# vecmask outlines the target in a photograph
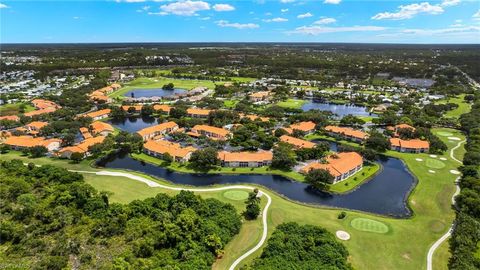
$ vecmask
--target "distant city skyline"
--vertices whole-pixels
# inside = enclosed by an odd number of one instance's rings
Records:
[[[379,1],[333,0],[305,1],[292,0],[270,1],[266,0],[246,1],[198,1],[194,0],[174,1],[165,0],[147,1],[142,0],[86,1],[0,1],[0,43],[48,43],[155,42],[338,42],[361,43],[480,43],[480,2],[460,0],[426,1]]]

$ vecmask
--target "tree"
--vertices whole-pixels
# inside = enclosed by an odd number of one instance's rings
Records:
[[[142,105],[141,114],[143,116],[151,116],[154,112],[153,106],[148,104],[143,106]]]
[[[208,148],[201,149],[194,152],[193,153],[190,159],[190,165],[197,170],[206,171],[219,164],[218,153],[217,149],[210,147],[206,147]]]
[[[324,191],[328,191],[329,189],[329,184],[333,183],[334,179],[334,178],[328,170],[322,169],[314,169],[309,171],[305,177],[305,181],[314,187],[320,190]]]
[[[375,150],[379,152],[384,152],[390,148],[390,143],[387,137],[378,132],[374,131],[370,135],[368,139],[366,140],[365,145],[368,148]]]
[[[171,154],[167,153],[166,153],[162,155],[162,159],[169,164],[173,162],[174,160],[174,159]]]
[[[84,158],[84,154],[79,152],[73,152],[70,157],[71,160],[75,163],[79,163]]]
[[[127,112],[128,114],[132,114],[136,113],[136,111],[135,107],[131,106],[132,107],[128,107]]]
[[[174,90],[174,85],[173,83],[169,83],[162,86],[163,91],[164,90]]]
[[[48,149],[44,146],[34,146],[29,149],[29,154],[30,152],[31,157],[36,158],[44,156],[48,153]]]
[[[340,124],[346,126],[357,126],[355,127],[361,126],[365,124],[365,122],[364,120],[350,114],[349,114],[345,116],[340,120]]]
[[[291,146],[288,144],[283,143],[279,143],[276,147],[273,148],[273,155],[271,167],[274,168],[290,170],[296,163],[296,155]]]

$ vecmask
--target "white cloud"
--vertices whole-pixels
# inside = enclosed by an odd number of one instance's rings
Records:
[[[474,14],[473,14],[472,18],[475,20],[480,20],[480,9]]]
[[[245,24],[239,23],[230,23],[229,21],[223,20],[219,20],[221,21],[217,21],[216,24],[221,27],[230,27],[240,29],[250,29],[259,28],[259,26],[258,24],[250,23],[243,23]]]
[[[271,16],[273,14],[270,12],[266,12],[265,15],[267,16]]]
[[[8,6],[2,3],[0,3],[0,9],[8,8]]]
[[[144,6],[140,9],[139,9],[135,11],[142,13],[140,12],[145,12],[149,10],[151,7],[149,6]]]
[[[282,0],[279,2],[284,3],[291,3],[296,1],[294,0]]]
[[[159,12],[159,15],[174,14],[174,15],[185,16],[192,16],[197,15],[198,10],[199,11],[208,10],[210,9],[210,5],[206,2],[202,1],[194,1],[189,0],[185,1],[181,1],[167,4],[161,6],[160,9],[164,12]]]
[[[439,4],[443,7],[453,6],[457,5],[462,1],[458,0],[443,0],[441,4]]]
[[[289,11],[289,9],[287,8],[283,9],[281,9],[281,12],[284,13]]]
[[[314,15],[309,12],[306,13],[302,14],[300,14],[296,17],[301,19],[311,17]]]
[[[458,24],[452,24],[451,27],[462,27],[463,25],[464,24],[460,24],[456,23]]]
[[[266,19],[261,20],[268,23],[273,22],[287,22],[288,20],[289,19],[278,17],[277,18],[267,19]]]
[[[437,35],[442,34],[463,33],[480,33],[480,27],[478,26],[465,26],[463,27],[453,27],[437,29],[406,29],[400,32],[404,34],[421,35]]]
[[[332,18],[322,18],[322,19],[315,21],[314,24],[323,24],[321,25],[335,23],[336,21],[336,19]]]
[[[215,4],[213,7],[214,10],[219,12],[226,11],[231,11],[235,10],[235,7],[232,6],[228,4]]]
[[[372,19],[377,20],[387,19],[394,20],[400,20],[413,18],[415,15],[423,13],[435,15],[443,13],[444,9],[439,5],[432,5],[428,2],[424,2],[419,4],[399,5],[399,11],[395,12],[387,12],[379,13],[372,17]]]
[[[80,17],[78,16],[73,16],[75,17],[71,17],[76,20],[80,19]]]
[[[201,17],[203,18],[199,18],[199,20],[205,20],[203,21],[208,20],[212,19],[210,18],[212,17]]]
[[[454,21],[456,22],[454,23],[461,23],[464,21],[460,19],[458,19]]]
[[[342,1],[340,0],[324,0],[324,2],[322,3],[329,4],[338,4]]]
[[[378,31],[382,31],[386,29],[385,27],[373,26],[359,26],[339,27],[335,27],[313,26],[303,26],[297,28],[293,31],[289,32],[295,34],[316,35],[329,33],[344,32],[357,32]]]

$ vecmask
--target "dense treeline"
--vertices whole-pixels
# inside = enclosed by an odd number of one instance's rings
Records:
[[[474,269],[480,269],[480,256],[478,255],[480,251],[479,245],[480,241],[480,177],[479,173],[480,167],[480,96],[476,95],[476,100],[470,112],[461,116],[460,120],[463,131],[467,134],[467,142],[465,146],[466,151],[463,161],[464,165],[461,167],[462,175],[460,182],[461,192],[456,198],[456,225],[450,240],[450,248],[452,255],[449,262],[449,269],[455,270]]]
[[[341,243],[337,242],[334,236],[323,228],[310,225],[301,226],[296,223],[286,223],[278,226],[268,241],[266,246],[261,256],[255,260],[249,269],[261,270],[280,269],[295,269],[300,270],[323,269],[342,270],[353,269],[347,261],[348,251]]]
[[[214,199],[202,199],[190,192],[181,192],[173,198],[163,194],[142,201],[136,200],[126,205],[109,202],[108,194],[96,191],[93,187],[84,182],[82,175],[49,165],[37,167],[32,164],[26,166],[19,160],[0,163],[0,246],[2,250],[2,267],[20,269],[153,269],[210,269],[216,257],[221,254],[224,246],[239,230],[241,225],[240,218],[233,206]]]

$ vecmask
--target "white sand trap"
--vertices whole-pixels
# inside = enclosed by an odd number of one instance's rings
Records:
[[[440,157],[440,160],[445,161],[448,159],[444,157]]]
[[[450,173],[457,175],[461,173],[460,172],[456,170],[450,170]]]
[[[350,234],[344,231],[339,230],[339,231],[336,232],[336,236],[341,240],[346,241],[350,239]]]
[[[429,155],[431,158],[437,158],[437,155],[434,155],[433,154]]]
[[[435,171],[433,170],[428,170],[429,173],[435,173]]]
[[[457,137],[448,137],[449,140],[456,141],[460,141],[461,139]]]
[[[416,158],[415,160],[420,162],[424,160],[420,158]]]

